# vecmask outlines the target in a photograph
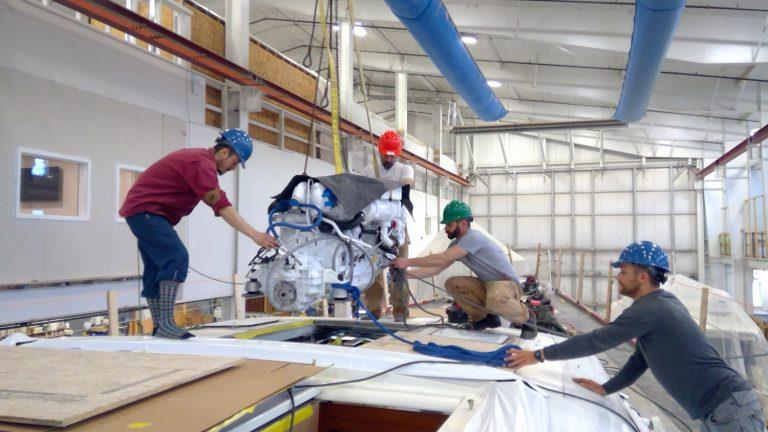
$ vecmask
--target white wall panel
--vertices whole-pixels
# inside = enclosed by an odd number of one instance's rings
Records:
[[[610,193],[608,194],[597,194],[595,205],[596,214],[602,215],[631,214],[632,210],[632,193]]]
[[[571,239],[571,223],[570,216],[556,216],[555,219],[555,234],[556,246],[565,248],[570,247]]]
[[[589,171],[580,171],[574,173],[574,192],[592,192],[593,173]],[[596,190],[599,190],[597,183],[600,178],[600,174],[595,178]]]
[[[638,214],[657,213],[655,214],[664,213],[670,213],[670,192],[638,192],[636,195],[636,210]],[[676,211],[680,211],[683,210],[676,207]]]
[[[620,251],[627,245],[633,241],[632,226],[632,216],[596,216],[596,241],[600,248],[612,248]]]
[[[536,217],[519,217],[518,220],[519,231],[517,248],[523,248],[536,247],[538,243],[545,245],[551,244],[551,233],[549,223],[542,223],[542,218]]]
[[[575,216],[575,238],[576,242],[575,247],[578,248],[587,248],[592,247],[592,232],[591,217],[579,216]]]
[[[596,191],[632,191],[632,181],[631,170],[608,170],[601,173],[595,180],[595,187]]]
[[[592,195],[583,193],[576,193],[574,199],[574,214],[592,214]],[[599,200],[600,195],[595,195],[595,208],[597,208],[598,198]],[[570,196],[567,197],[570,199]]]
[[[555,214],[560,215],[570,215],[571,209],[571,194],[564,195],[566,194],[555,194]]]
[[[670,218],[667,216],[646,216],[638,215],[637,219],[638,231],[638,240],[647,240],[652,241],[667,249],[671,249],[671,231]]]
[[[677,215],[674,217],[675,229],[675,247],[678,249],[696,250],[696,216],[681,215]]]
[[[536,193],[551,193],[551,180],[549,176],[545,174],[535,173],[528,173],[522,174],[523,173],[517,175],[518,183],[517,194]]]
[[[520,216],[547,216],[551,214],[551,195],[521,195],[516,198],[518,203],[517,214]],[[498,197],[493,197],[494,199]]]
[[[640,169],[636,170],[636,186],[637,190],[660,190],[662,189],[667,190],[670,186],[669,169],[665,168],[659,169],[648,168],[644,169]]]
[[[676,213],[696,213],[696,196],[695,192],[691,192],[687,191],[683,192],[679,191],[675,191],[673,197],[674,195],[674,208]]]

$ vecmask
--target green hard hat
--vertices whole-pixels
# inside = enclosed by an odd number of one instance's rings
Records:
[[[452,200],[444,209],[442,219],[440,223],[443,224],[447,224],[453,221],[464,219],[468,219],[472,218],[472,213],[469,205],[461,201],[456,200]]]

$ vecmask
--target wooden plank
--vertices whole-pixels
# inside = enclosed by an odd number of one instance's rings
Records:
[[[181,431],[208,430],[229,419],[236,419],[243,410],[253,412],[254,406],[294,384],[320,372],[323,368],[301,364],[256,360],[247,360],[235,366],[215,374],[175,388],[149,398],[116,409],[65,428],[25,425],[0,422],[0,431],[21,432],[109,432],[127,430],[158,431]],[[215,404],[210,398],[215,394]]]
[[[108,290],[107,295],[107,306],[109,325],[109,336],[119,336],[119,322],[118,307],[117,303],[118,299],[118,294],[117,290]]]
[[[582,303],[583,292],[584,272],[584,265],[585,255],[583,252],[580,256],[579,273],[578,284],[578,288],[576,300],[578,303]]]
[[[63,427],[230,367],[242,362],[240,358],[132,352],[110,352],[1,346],[0,351],[0,378],[0,421]]]
[[[556,291],[562,291],[561,286],[562,265],[563,261],[562,259],[563,255],[563,250],[561,247],[558,251],[557,265],[556,276],[556,280],[557,282],[555,287],[554,287]]]
[[[605,320],[610,322],[612,304],[612,300],[613,294],[612,295],[613,285],[613,268],[609,260],[608,281],[606,307]]]
[[[706,332],[707,320],[708,311],[708,307],[709,287],[702,287],[700,310],[699,317],[699,324],[702,331]]]

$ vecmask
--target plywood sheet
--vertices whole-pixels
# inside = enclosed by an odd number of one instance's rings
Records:
[[[0,347],[0,420],[18,423],[59,426],[66,426],[112,409],[147,397],[168,389],[230,367],[243,361],[239,358],[129,352],[110,352],[50,349],[26,347]]]
[[[254,360],[247,360],[223,371],[100,415],[65,428],[13,424],[0,422],[0,432],[108,432],[137,429],[144,432],[165,431],[200,431],[207,430],[243,412],[253,412],[253,406],[324,369],[310,365]]]

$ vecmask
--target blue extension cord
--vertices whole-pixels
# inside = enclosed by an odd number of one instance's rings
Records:
[[[467,349],[454,345],[441,345],[431,342],[425,344],[419,341],[409,341],[397,335],[378,321],[372,313],[365,308],[360,299],[360,290],[348,282],[343,284],[332,284],[332,288],[340,288],[346,290],[351,296],[358,306],[358,310],[365,309],[366,313],[373,323],[385,333],[400,341],[413,346],[414,351],[430,356],[445,358],[458,361],[485,364],[489,366],[500,367],[505,365],[504,358],[507,350],[511,348],[517,349],[521,349],[520,346],[513,344],[506,345],[494,351],[488,352],[476,351]]]

